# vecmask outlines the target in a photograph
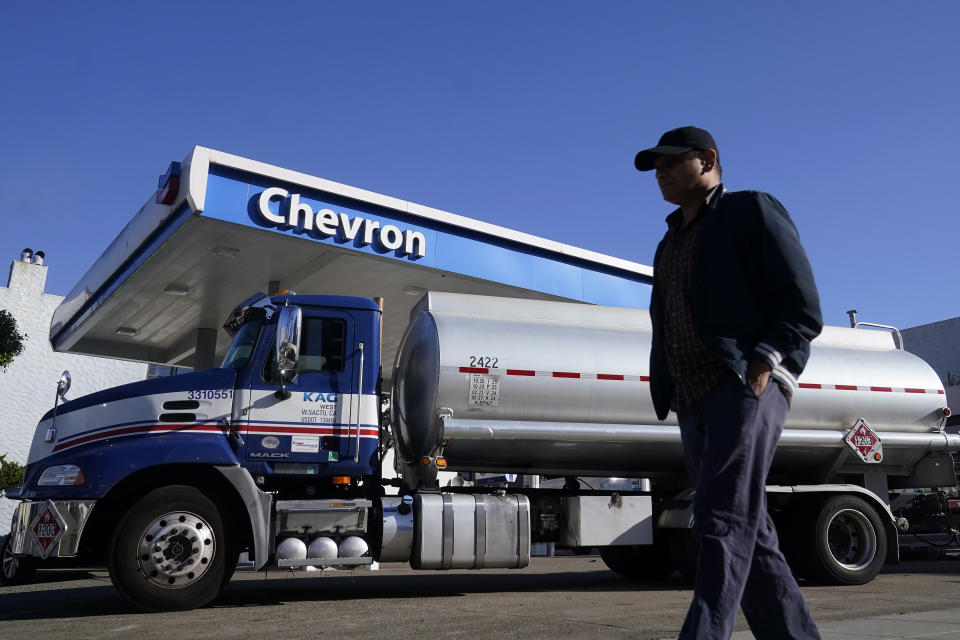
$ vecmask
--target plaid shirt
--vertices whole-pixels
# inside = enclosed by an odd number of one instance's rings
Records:
[[[692,221],[684,227],[682,211],[678,210],[667,216],[669,231],[658,263],[655,267],[655,276],[662,293],[664,313],[664,345],[667,367],[674,384],[674,394],[670,408],[675,411],[700,399],[730,373],[730,367],[717,355],[708,349],[697,333],[693,318],[692,292],[694,265],[694,250],[698,233],[705,215],[709,215],[711,208],[706,202]],[[710,196],[710,200],[717,196],[722,187],[718,187]]]

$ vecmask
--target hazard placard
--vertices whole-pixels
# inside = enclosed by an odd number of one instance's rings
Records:
[[[30,529],[41,551],[41,556],[44,560],[58,543],[66,529],[66,525],[53,503],[48,500],[44,507],[34,521]]]
[[[871,464],[879,463],[883,460],[882,445],[880,437],[863,418],[859,418],[848,432],[844,439],[854,452],[865,462]]]

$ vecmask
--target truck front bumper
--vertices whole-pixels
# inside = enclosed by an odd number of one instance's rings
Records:
[[[42,559],[73,557],[77,555],[81,534],[97,501],[85,501],[81,500],[59,501],[23,501],[17,506],[11,526],[9,551],[16,556],[38,557]]]

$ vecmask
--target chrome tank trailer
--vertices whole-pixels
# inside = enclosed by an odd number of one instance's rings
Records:
[[[424,456],[444,456],[450,470],[601,476],[652,476],[683,473],[684,465],[675,414],[662,423],[656,418],[649,393],[650,321],[648,311],[589,305],[430,292],[415,306],[393,370],[393,422],[401,461],[413,465]],[[947,473],[948,451],[960,448],[960,438],[944,435],[945,397],[941,381],[925,361],[895,347],[891,334],[871,330],[827,327],[813,343],[809,364],[800,380],[771,474],[771,482],[795,483],[836,481],[846,474],[863,474],[866,465],[843,440],[858,419],[864,419],[883,440],[883,461],[869,468],[888,473],[894,486],[934,486],[929,474]]]

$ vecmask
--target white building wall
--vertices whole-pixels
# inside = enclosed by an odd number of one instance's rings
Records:
[[[147,364],[81,355],[60,353],[53,350],[48,338],[51,315],[64,298],[43,293],[48,266],[16,259],[11,265],[7,287],[0,287],[0,307],[14,316],[20,333],[26,337],[24,350],[5,371],[0,372],[0,451],[10,460],[25,464],[36,425],[42,415],[53,406],[57,380],[64,369],[71,371],[72,385],[66,397],[74,398],[117,385],[145,379]],[[3,498],[0,502],[0,535],[8,533],[16,502]]]

